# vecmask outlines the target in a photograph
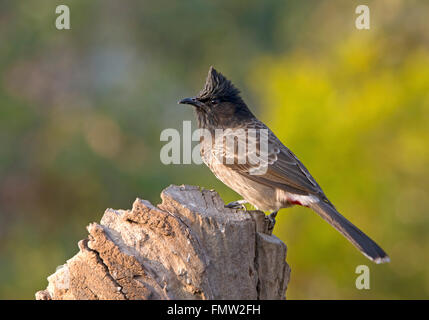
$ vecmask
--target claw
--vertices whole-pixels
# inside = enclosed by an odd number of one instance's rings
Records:
[[[268,217],[269,221],[268,230],[271,231],[273,230],[276,222],[275,218],[277,214],[278,211],[274,211],[276,212],[272,212]]]
[[[247,211],[247,209],[244,204],[248,202],[245,200],[239,200],[231,202],[224,206],[227,208],[234,209],[241,209],[245,211]]]

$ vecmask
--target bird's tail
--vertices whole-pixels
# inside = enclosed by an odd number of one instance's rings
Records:
[[[357,248],[368,258],[378,264],[381,263],[390,262],[390,258],[375,242],[338,212],[333,205],[322,200],[318,202],[311,204],[310,207],[332,226],[342,234]]]

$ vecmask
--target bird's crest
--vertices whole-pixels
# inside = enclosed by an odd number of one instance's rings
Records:
[[[204,89],[199,93],[198,98],[203,99],[212,98],[216,97],[217,98],[222,98],[231,99],[239,97],[239,90],[227,79],[220,73],[216,71],[213,67],[210,67],[206,81]]]

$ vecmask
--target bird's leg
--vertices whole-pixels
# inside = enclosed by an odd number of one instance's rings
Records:
[[[241,209],[245,211],[247,211],[246,206],[245,208],[244,204],[249,203],[245,200],[239,200],[231,202],[224,206],[227,208],[234,209]]]
[[[271,232],[272,231],[274,227],[276,222],[275,218],[278,212],[278,210],[273,212],[268,216],[269,222],[268,228]]]

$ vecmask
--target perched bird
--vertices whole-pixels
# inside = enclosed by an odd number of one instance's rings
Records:
[[[194,106],[199,128],[207,131],[211,135],[202,135],[200,141],[200,150],[203,161],[208,166],[218,179],[241,195],[245,199],[232,202],[227,207],[239,207],[248,202],[260,210],[271,211],[270,218],[274,227],[276,215],[279,209],[298,205],[310,208],[318,214],[345,237],[368,258],[376,263],[390,262],[388,255],[372,240],[337,211],[333,204],[327,198],[321,188],[306,168],[298,159],[274,134],[268,127],[254,116],[241,97],[238,89],[220,73],[211,67],[203,89],[196,97],[180,100],[178,104],[186,104]],[[255,169],[256,164],[247,161],[243,163],[239,158],[238,149],[234,147],[233,161],[218,161],[224,157],[228,159],[223,142],[228,135],[235,134],[235,139],[249,142],[251,140],[247,134],[250,130],[267,132],[267,158],[265,170],[258,174],[251,171]],[[247,149],[241,151],[246,156],[251,156],[250,152],[261,152],[261,144],[257,143],[256,151]]]

